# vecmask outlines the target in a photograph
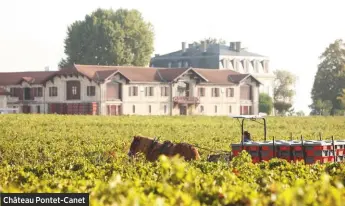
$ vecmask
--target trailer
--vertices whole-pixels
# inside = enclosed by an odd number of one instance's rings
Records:
[[[329,140],[322,140],[321,135],[319,140],[304,140],[303,136],[301,136],[300,140],[293,140],[291,137],[290,140],[276,140],[274,136],[271,140],[267,140],[267,122],[265,116],[257,115],[241,115],[237,116],[229,116],[238,120],[241,126],[241,141],[238,143],[231,143],[230,147],[232,148],[231,159],[239,155],[241,151],[245,150],[251,155],[253,163],[264,161],[268,161],[274,158],[284,159],[290,162],[297,162],[303,160],[307,164],[313,164],[317,162],[323,163],[332,162],[340,162],[344,160],[345,146],[345,140],[334,140],[334,136]],[[263,125],[264,129],[264,141],[256,141],[244,142],[243,133],[244,135],[244,124],[245,120],[254,121]]]

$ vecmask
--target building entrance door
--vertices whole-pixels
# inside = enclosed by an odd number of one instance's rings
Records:
[[[185,105],[181,105],[179,106],[180,114],[181,115],[187,115],[187,106]]]

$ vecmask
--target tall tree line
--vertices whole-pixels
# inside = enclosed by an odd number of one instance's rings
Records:
[[[315,76],[313,87],[311,93],[313,103],[309,106],[311,109],[311,115],[333,115],[344,114],[345,98],[345,45],[342,39],[337,39],[327,47],[320,57],[320,61],[317,72]]]

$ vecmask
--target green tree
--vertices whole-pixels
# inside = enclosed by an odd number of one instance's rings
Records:
[[[313,104],[309,106],[311,109],[312,110],[311,115],[321,115],[325,116],[330,114],[333,107],[332,101],[328,100],[325,100],[317,99]]]
[[[150,60],[150,56],[154,50],[153,46],[154,36],[153,28],[151,24],[144,21],[140,12],[136,10],[121,9],[114,11],[111,9],[98,9],[90,15],[86,15],[84,20],[75,22],[68,27],[67,36],[65,40],[65,53],[67,57],[66,59],[62,59],[59,64],[60,68],[74,63],[81,64],[104,65],[125,65],[144,66],[148,64]]]
[[[344,47],[345,45],[342,40],[338,39],[329,45],[319,58],[321,62],[319,63],[317,72],[315,76],[314,82],[311,94],[313,102],[311,108],[318,109],[318,101],[324,102],[324,101],[328,100],[332,102],[332,107],[330,110],[330,114],[333,115],[335,114],[336,110],[343,108],[342,101],[338,98],[342,91],[345,87],[345,51]],[[312,111],[312,113],[318,113],[318,111]]]
[[[290,72],[285,70],[277,70],[273,73],[275,74],[274,89],[274,107],[280,114],[284,114],[289,111],[289,110],[292,106],[292,99],[295,94],[295,92],[293,88],[294,85],[296,80],[296,76]]]
[[[274,100],[277,101],[291,101],[292,98],[295,94],[294,90],[292,88],[295,83],[296,79],[295,74],[294,76],[291,72],[284,70],[277,70],[275,71],[274,72],[275,76],[274,87]]]
[[[281,101],[276,101],[278,102],[274,102],[274,108],[279,112],[277,113],[284,116],[286,113],[287,112],[291,111],[290,109],[292,106],[292,104],[287,102]]]
[[[345,88],[344,90],[343,88],[341,94],[336,98],[342,103],[340,104],[345,105]]]
[[[271,114],[273,107],[273,101],[271,97],[267,94],[264,93],[260,93],[259,98],[259,112],[267,113],[268,115]]]

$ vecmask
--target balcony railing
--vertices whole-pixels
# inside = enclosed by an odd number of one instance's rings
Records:
[[[180,96],[175,96],[174,98],[173,96],[173,102],[179,104],[196,104],[200,103],[200,99],[197,97]]]

